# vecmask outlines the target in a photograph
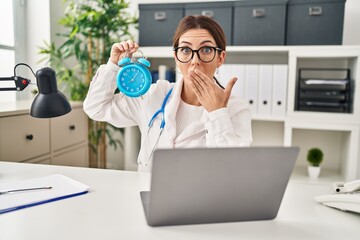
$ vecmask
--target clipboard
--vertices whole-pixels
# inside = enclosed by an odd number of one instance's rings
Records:
[[[31,191],[10,193],[8,194],[0,195],[0,214],[6,213],[18,210],[43,204],[78,196],[83,195],[89,192],[90,188],[86,185],[68,177],[60,174],[56,174],[48,176],[10,183],[0,184],[0,191],[6,191],[11,189],[15,189],[34,188],[45,186],[51,186],[51,189]]]

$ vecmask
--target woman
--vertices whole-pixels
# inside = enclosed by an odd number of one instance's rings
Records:
[[[99,121],[105,121],[117,127],[124,127],[138,125],[142,134],[141,141],[141,149],[138,157],[139,171],[151,171],[151,160],[154,149],[159,148],[217,147],[237,147],[250,145],[252,140],[250,111],[245,100],[231,96],[231,91],[237,79],[233,77],[225,88],[219,85],[214,75],[216,70],[224,63],[226,54],[225,49],[226,42],[224,33],[220,26],[212,19],[202,16],[188,16],[180,21],[173,38],[174,56],[177,67],[183,78],[175,83],[171,83],[165,80],[159,80],[151,86],[148,92],[140,98],[131,98],[118,94],[113,94],[116,87],[116,75],[119,69],[117,63],[127,52],[131,54],[137,51],[140,45],[130,40],[113,44],[111,51],[110,58],[107,64],[99,68],[91,83],[87,97],[84,102],[84,109],[90,118]],[[163,104],[165,107],[164,114],[155,119],[150,129],[148,127],[150,120]],[[163,131],[159,130],[162,120],[166,120]]]

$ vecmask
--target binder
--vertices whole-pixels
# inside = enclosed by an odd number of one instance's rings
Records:
[[[245,98],[245,65],[243,64],[235,64],[232,66],[233,76],[236,76],[238,79],[236,83],[233,88],[234,95],[243,98]]]
[[[245,67],[245,99],[247,99],[249,103],[252,116],[256,116],[257,115],[258,97],[258,81],[259,69],[259,65],[251,64],[246,64]]]
[[[259,82],[258,103],[258,116],[261,117],[269,117],[271,116],[272,104],[272,93],[273,69],[273,65],[265,64],[267,65],[261,64],[259,67]]]
[[[273,81],[272,108],[272,113],[273,117],[285,117],[286,113],[287,100],[287,96],[288,74],[288,65],[281,64],[277,64],[273,66]]]
[[[239,64],[223,64],[219,69],[219,79],[218,79],[221,85],[225,88],[227,85],[230,79],[234,77],[237,77],[238,79],[232,90],[232,95],[237,96],[243,98],[245,97],[244,93],[245,77],[245,65]]]
[[[219,69],[219,73],[218,80],[221,85],[225,88],[228,83],[228,82],[233,76],[233,71],[232,73],[233,65],[231,64],[223,64]],[[234,94],[234,92],[231,93]]]
[[[85,194],[89,192],[89,187],[81,183],[63,175],[58,174],[54,174],[49,176],[10,183],[0,184],[0,192],[5,192],[9,190],[27,189],[43,187],[51,187],[51,189],[18,192],[5,194],[0,194],[0,214],[22,209],[43,204],[61,200]]]

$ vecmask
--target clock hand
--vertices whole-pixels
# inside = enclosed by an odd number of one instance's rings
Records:
[[[138,71],[135,75],[130,81],[129,83],[134,81],[136,77],[139,73],[141,71]]]

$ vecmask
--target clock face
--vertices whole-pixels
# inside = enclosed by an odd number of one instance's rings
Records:
[[[123,67],[119,72],[117,76],[117,85],[120,91],[126,95],[130,97],[139,97],[147,92],[151,84],[151,76],[149,70],[143,66],[135,63],[133,63]]]

